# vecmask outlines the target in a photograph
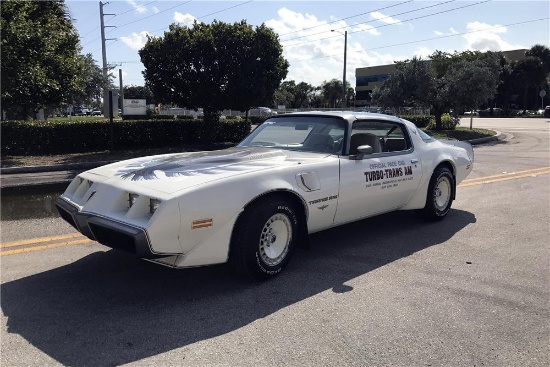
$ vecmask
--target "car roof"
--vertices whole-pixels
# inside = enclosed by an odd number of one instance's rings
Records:
[[[360,111],[309,111],[305,112],[295,112],[277,115],[270,118],[282,118],[292,116],[317,117],[336,117],[346,120],[350,126],[355,120],[371,120],[382,121],[395,122],[407,125],[408,127],[415,128],[414,124],[408,121],[395,116],[383,114]]]

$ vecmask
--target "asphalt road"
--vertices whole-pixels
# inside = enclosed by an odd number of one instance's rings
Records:
[[[124,364],[146,366],[346,366],[546,366],[550,361],[550,178],[549,119],[474,119],[474,126],[492,128],[506,133],[507,140],[475,147],[475,169],[458,191],[452,210],[444,221],[435,224],[425,223],[410,212],[399,212],[362,221],[312,235],[312,250],[298,250],[283,275],[267,283],[251,283],[222,266],[182,270],[163,268],[111,250],[93,242],[77,243],[83,238],[67,236],[43,243],[32,239],[74,233],[71,227],[55,217],[2,221],[1,292],[2,321],[0,362],[2,366],[37,366],[52,365],[111,366]],[[12,250],[31,249],[28,253]]]

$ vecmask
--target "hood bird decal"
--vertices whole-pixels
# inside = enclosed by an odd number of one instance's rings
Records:
[[[270,167],[273,166],[273,159],[283,159],[287,156],[280,150],[272,151],[231,148],[223,151],[203,152],[188,154],[178,154],[149,160],[145,160],[132,163],[116,172],[121,178],[134,181],[159,179],[186,176],[209,175],[241,171],[252,168]]]

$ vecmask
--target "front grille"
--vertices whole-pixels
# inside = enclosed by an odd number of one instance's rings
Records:
[[[130,235],[122,233],[118,231],[100,225],[95,223],[90,222],[89,226],[94,236],[98,242],[104,245],[112,248],[117,249],[136,254],[136,245],[134,237]]]

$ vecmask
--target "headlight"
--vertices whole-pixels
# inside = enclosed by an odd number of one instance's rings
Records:
[[[161,200],[155,199],[150,199],[150,206],[149,204],[150,210],[150,214],[154,214],[155,212],[158,208],[161,202]]]
[[[136,194],[129,193],[129,200],[128,198],[129,204],[129,208],[130,208],[134,205],[137,200],[139,196],[140,195]]]

